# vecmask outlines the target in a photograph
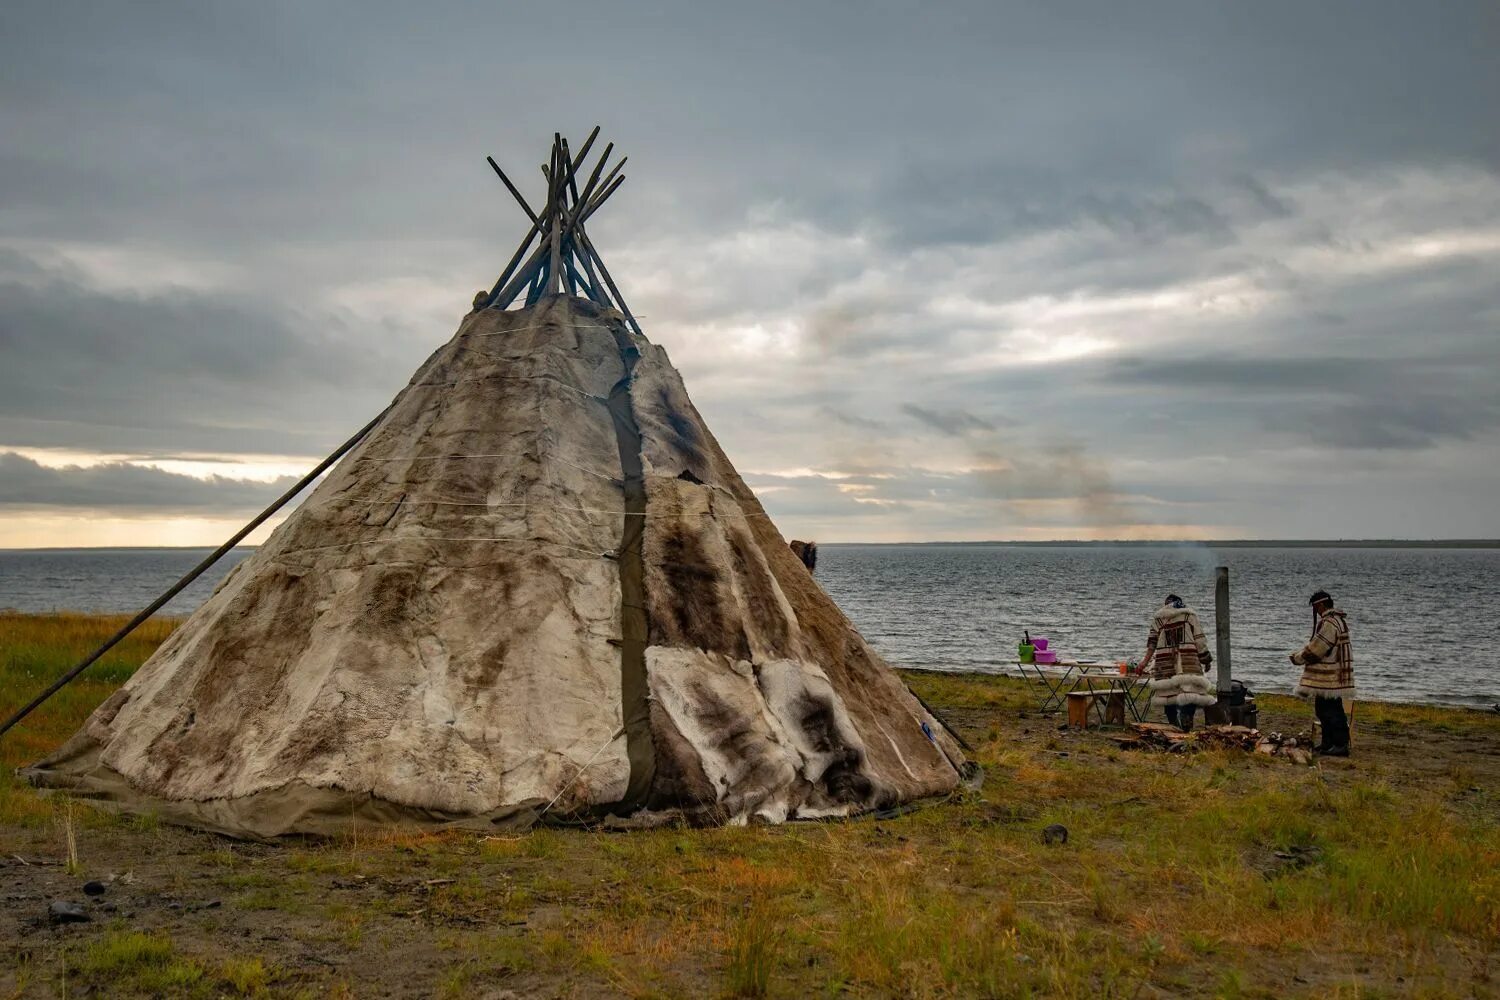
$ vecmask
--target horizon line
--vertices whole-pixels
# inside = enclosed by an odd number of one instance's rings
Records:
[[[1232,548],[1241,547],[1451,548],[1500,548],[1500,538],[1339,538],[1122,539],[1059,539],[1041,540],[976,539],[972,540],[846,541],[817,543],[822,547],[857,546],[1012,546],[1021,547],[1062,546],[1077,547],[1107,546]],[[76,546],[0,546],[0,552],[131,551],[212,551],[216,546],[206,545]],[[235,550],[257,550],[260,544],[234,546]]]

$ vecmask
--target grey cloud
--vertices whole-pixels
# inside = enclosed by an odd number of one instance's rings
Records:
[[[753,488],[765,490],[765,503],[780,523],[824,518],[926,520],[941,511],[943,529],[964,528],[971,538],[1009,538],[1027,526],[1054,525],[1101,531],[1164,522],[1214,506],[1196,484],[1181,484],[1170,474],[1151,483],[1115,483],[1103,466],[1080,446],[1066,444],[1047,449],[1014,448],[1008,457],[978,455],[992,464],[961,473],[947,473],[910,465],[871,466],[861,471],[841,471],[838,476],[753,476],[748,479]],[[1188,497],[1168,502],[1151,494],[1164,485]]]
[[[399,388],[413,364],[392,365],[376,342],[362,342],[349,329],[319,330],[267,302],[240,295],[169,291],[149,295],[105,293],[52,276],[42,283],[0,282],[0,349],[6,361],[0,369],[0,442],[28,446],[88,447],[151,452],[178,450],[309,453],[323,449],[349,421],[348,410],[374,414],[383,404],[379,394]]]
[[[1255,180],[1242,178],[1211,194],[1178,187],[1163,192],[1160,179],[1126,185],[1103,178],[1075,178],[1045,169],[1019,166],[1003,155],[964,160],[901,160],[871,177],[870,190],[844,189],[830,198],[817,189],[792,194],[798,218],[814,218],[835,231],[869,230],[893,249],[976,246],[1042,232],[1094,227],[1120,241],[1132,244],[1155,244],[1173,240],[1219,245],[1235,240],[1233,213],[1254,220],[1285,214],[1286,209]],[[1217,200],[1245,202],[1243,206],[1215,205]],[[888,207],[872,216],[870,205]]]
[[[216,450],[321,453],[386,401],[495,274],[522,231],[519,215],[482,163],[488,151],[534,192],[537,156],[556,127],[578,134],[597,121],[631,155],[630,184],[590,226],[630,302],[683,366],[690,388],[741,469],[819,465],[871,473],[862,479],[788,482],[765,499],[777,515],[871,529],[885,516],[911,533],[996,537],[1046,500],[1098,503],[1098,522],[1133,520],[1174,502],[1270,534],[1297,534],[1311,515],[1278,497],[1308,469],[1286,470],[1279,455],[1292,441],[1383,495],[1459,470],[1470,477],[1441,522],[1469,534],[1495,482],[1477,474],[1494,443],[1495,308],[1492,254],[1352,277],[1307,264],[1308,249],[1324,249],[1354,270],[1382,241],[1498,224],[1495,200],[1471,192],[1500,167],[1500,65],[1488,44],[1486,6],[1398,3],[1025,7],[963,2],[932,8],[781,5],[590,4],[512,10],[499,37],[486,4],[98,5],[88,30],[109,45],[79,45],[75,9],[27,0],[8,6],[0,54],[0,231],[16,243],[69,243],[232,265],[237,277],[218,293],[108,290],[0,247],[0,447],[58,445],[145,454]],[[1007,358],[1047,308],[1101,304],[1038,327],[1040,337],[1101,336],[1099,354],[1073,361]],[[1198,463],[1222,458],[1238,478],[1218,494],[1198,476],[1140,474],[1165,439]],[[982,472],[957,478],[921,468],[927,446],[961,449]],[[1215,281],[1231,289],[1198,308],[1148,304]],[[744,327],[795,340],[758,354],[722,337]],[[571,71],[558,77],[550,53],[526,39],[569,36]],[[1349,362],[1333,385],[1297,360],[1312,355]],[[416,304],[401,281],[416,276],[440,304]],[[1405,523],[1372,498],[1370,523]],[[1435,189],[1416,209],[1404,205],[1413,184]]]
[[[972,432],[993,432],[1000,426],[996,421],[983,418],[960,408],[956,408],[940,411],[912,404],[903,404],[900,409],[918,422],[945,435],[957,437]]]
[[[1455,441],[1470,441],[1500,426],[1500,406],[1493,399],[1456,397],[1444,394],[1418,394],[1407,391],[1376,398],[1351,399],[1305,415],[1299,426],[1291,426],[1285,414],[1278,413],[1269,420],[1269,426],[1295,431],[1301,430],[1314,441],[1338,449],[1420,450]]]
[[[1244,408],[1253,406],[1262,425],[1335,449],[1411,450],[1430,448],[1446,442],[1471,440],[1500,426],[1500,401],[1491,390],[1492,366],[1468,367],[1459,359],[1320,356],[1280,359],[1228,357],[1167,360],[1122,359],[1105,372],[1106,379],[1148,386]]]
[[[229,513],[262,508],[296,481],[290,477],[268,483],[215,476],[203,479],[125,463],[109,463],[92,466],[47,467],[13,452],[0,452],[0,507],[19,509],[85,509],[139,514],[202,513]]]
[[[1249,195],[1266,216],[1274,218],[1288,218],[1295,214],[1295,204],[1272,193],[1264,183],[1252,174],[1246,173],[1237,178],[1238,183]]]
[[[824,405],[817,408],[817,413],[821,416],[836,423],[855,430],[869,432],[884,432],[889,428],[885,422],[846,412],[832,406]]]
[[[1290,393],[1322,393],[1394,386],[1410,361],[1384,361],[1365,358],[1318,355],[1276,359],[1225,355],[1217,357],[1144,358],[1127,356],[1116,359],[1099,377],[1107,380],[1164,387],[1180,392],[1233,389]]]

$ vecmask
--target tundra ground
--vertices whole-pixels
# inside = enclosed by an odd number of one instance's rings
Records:
[[[1037,715],[1035,691],[1020,680],[911,673],[907,681],[967,738],[987,773],[983,788],[896,818],[738,828],[614,833],[549,828],[522,835],[358,833],[336,841],[247,844],[36,793],[10,774],[62,742],[171,630],[171,622],[153,624],[0,743],[0,996],[774,996],[1378,997],[1495,995],[1500,979],[1500,714],[1361,703],[1354,757],[1306,767],[1247,753],[1168,754],[1121,750],[1108,733],[1058,730],[1059,717]],[[0,712],[7,714],[120,624],[103,617],[0,615]],[[1291,699],[1262,698],[1262,729],[1307,729],[1311,711]],[[53,927],[46,912],[57,899],[82,903],[90,921]],[[1044,844],[1040,831],[1053,823],[1067,827],[1067,843]],[[87,881],[104,883],[102,895],[84,895]]]

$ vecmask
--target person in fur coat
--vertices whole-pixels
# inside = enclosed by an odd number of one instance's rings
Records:
[[[1213,661],[1196,611],[1187,607],[1179,596],[1171,593],[1152,618],[1146,651],[1141,661],[1143,669],[1150,674],[1151,705],[1163,707],[1168,722],[1187,732],[1192,729],[1194,715],[1198,707],[1213,705],[1217,700],[1212,683],[1204,672]]]
[[[1304,668],[1295,692],[1300,697],[1313,700],[1315,713],[1322,726],[1323,742],[1315,749],[1324,755],[1348,757],[1351,731],[1343,700],[1355,696],[1354,672],[1348,624],[1344,612],[1335,608],[1333,600],[1326,591],[1318,590],[1309,600],[1313,610],[1313,634],[1301,650],[1290,654],[1291,662]]]

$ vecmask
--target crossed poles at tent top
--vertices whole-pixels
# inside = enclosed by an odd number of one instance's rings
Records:
[[[549,162],[541,168],[548,186],[541,212],[536,212],[492,157],[486,160],[533,224],[492,289],[484,306],[504,310],[525,290],[525,305],[534,304],[543,294],[581,294],[603,307],[619,309],[637,335],[644,335],[584,228],[584,224],[626,179],[620,172],[628,158],[622,157],[601,181],[601,176],[613,150],[613,143],[607,144],[580,191],[578,177],[600,130],[597,125],[574,156],[566,139],[555,132]],[[532,243],[540,236],[540,241],[533,250]]]

